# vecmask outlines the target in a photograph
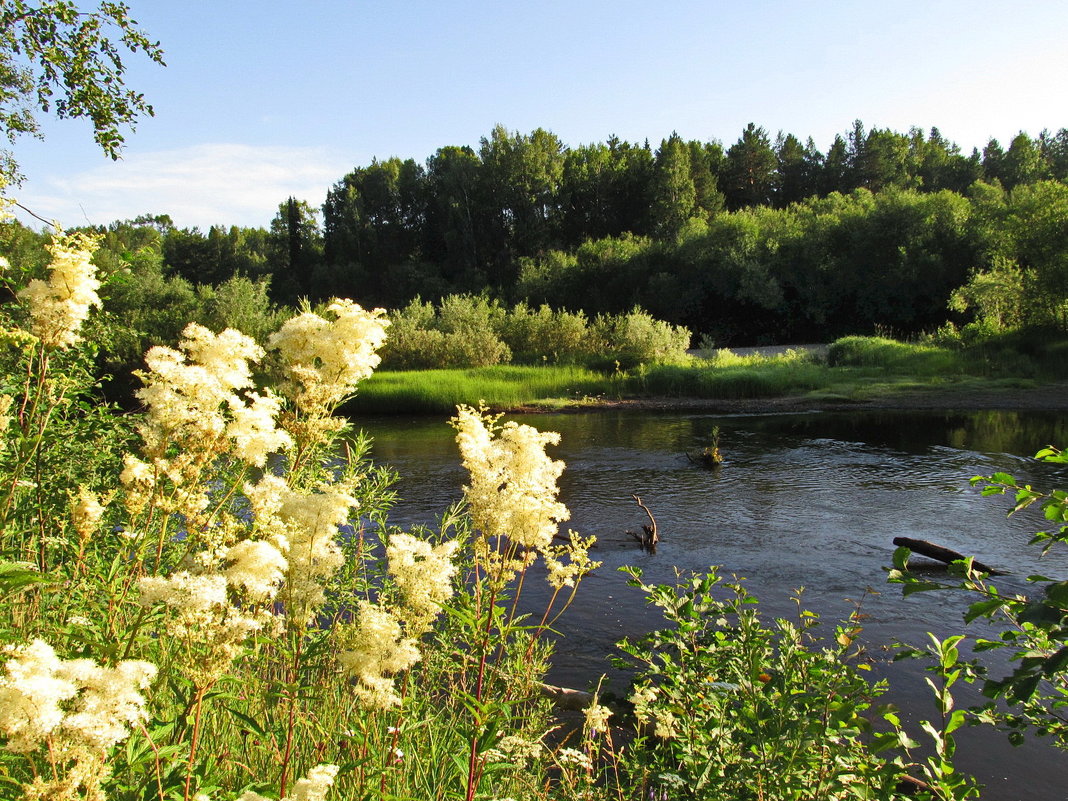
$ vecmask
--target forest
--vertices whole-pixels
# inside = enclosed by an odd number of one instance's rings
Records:
[[[477,147],[442,146],[424,162],[393,157],[354,169],[331,186],[320,210],[288,197],[267,228],[176,228],[167,214],[148,214],[95,230],[104,237],[95,261],[109,280],[110,309],[145,334],[129,350],[176,339],[176,319],[271,329],[273,310],[337,296],[397,310],[414,301],[436,303],[453,295],[481,295],[495,302],[590,316],[625,314],[637,308],[719,346],[826,341],[852,334],[916,335],[945,326],[972,334],[1024,327],[1068,328],[1068,129],[1015,136],[1006,149],[996,139],[966,155],[936,129],[902,132],[866,127],[859,119],[822,154],[812,141],[749,124],[735,143],[686,141],[674,133],[656,147],[619,140],[569,147],[543,128],[524,135],[498,126]],[[4,230],[2,247],[14,263],[44,263],[43,236],[14,224]]]

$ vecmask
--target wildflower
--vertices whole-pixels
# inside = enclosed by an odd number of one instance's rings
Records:
[[[269,454],[285,450],[293,445],[293,439],[288,433],[276,427],[276,420],[281,409],[279,399],[268,392],[264,394],[248,393],[248,405],[241,403],[231,403],[232,421],[227,425],[226,434],[233,444],[233,455],[249,464],[263,468]]]
[[[601,565],[603,563],[590,560],[588,552],[596,541],[596,537],[581,538],[571,530],[569,544],[565,546],[551,546],[543,551],[543,556],[547,570],[547,581],[554,590],[560,590],[564,587],[575,587],[577,581]],[[565,563],[559,558],[565,556],[570,560]]]
[[[355,691],[359,699],[369,708],[386,708],[400,704],[401,700],[395,691],[391,679],[387,676],[406,670],[421,658],[413,639],[403,638],[399,621],[389,611],[367,601],[360,601],[358,609],[357,623],[350,637],[351,649],[340,653],[339,659],[345,671],[359,679]]]
[[[146,701],[142,694],[156,674],[155,665],[140,661],[124,661],[110,668],[100,666],[90,659],[61,660],[47,642],[37,639],[26,645],[6,648],[11,657],[5,664],[0,679],[0,731],[7,737],[6,750],[27,753],[43,746],[52,767],[50,780],[39,777],[24,789],[26,798],[102,798],[100,787],[108,777],[107,756],[109,750],[128,736],[130,727],[146,718]]]
[[[147,608],[162,603],[171,615],[167,633],[182,640],[187,650],[185,666],[192,680],[205,685],[216,679],[240,653],[244,641],[254,632],[260,630],[271,615],[264,609],[238,607],[230,603],[227,575],[213,572],[196,573],[184,570],[167,577],[142,577],[138,583],[141,591],[140,604]],[[261,596],[258,600],[265,602],[270,599]],[[238,580],[245,577],[238,571]]]
[[[324,801],[327,793],[332,786],[339,770],[339,766],[323,764],[311,769],[306,778],[299,779],[294,785],[292,794],[285,797],[282,801]],[[253,791],[246,791],[236,801],[271,801]]]
[[[264,541],[242,540],[227,550],[222,560],[230,565],[223,572],[227,582],[233,587],[242,589],[247,597],[254,602],[266,603],[274,597],[284,577],[288,562],[276,546]]]
[[[48,249],[52,256],[48,282],[35,278],[18,294],[29,303],[32,333],[48,348],[66,348],[80,341],[79,330],[89,314],[91,307],[101,305],[96,291],[100,285],[91,258],[99,243],[90,235],[77,233],[66,235],[56,235]]]
[[[88,541],[91,536],[97,529],[104,512],[104,508],[100,503],[98,497],[85,486],[80,486],[77,497],[71,505],[71,514],[74,526],[76,531],[83,542]]]
[[[323,801],[339,770],[339,766],[331,765],[320,765],[310,770],[306,778],[298,780],[294,786],[290,801]]]
[[[285,578],[286,612],[288,618],[302,624],[314,619],[314,611],[324,600],[323,582],[330,578],[343,564],[341,549],[336,542],[338,528],[346,523],[357,501],[351,494],[352,488],[346,484],[321,486],[320,491],[307,493],[291,490],[280,477],[266,475],[257,483],[244,486],[257,522],[288,562]]]
[[[605,733],[608,729],[608,721],[612,714],[611,709],[596,703],[589,705],[585,711],[585,728],[589,734]]]
[[[676,716],[669,710],[657,709],[653,712],[655,723],[654,732],[657,737],[663,739],[670,739],[676,736],[677,732],[676,726],[677,722]]]
[[[375,351],[385,342],[385,329],[389,324],[383,309],[367,311],[350,300],[334,299],[327,308],[330,320],[309,311],[288,320],[269,339],[269,347],[279,351],[285,366],[286,392],[300,408],[310,413],[328,412],[353,392],[358,382],[371,374],[381,360]]]
[[[461,405],[451,423],[458,430],[457,439],[464,466],[470,473],[470,484],[464,487],[472,519],[486,538],[507,537],[519,545],[531,549],[546,549],[557,532],[557,524],[570,516],[568,509],[556,500],[558,488],[556,483],[564,467],[563,462],[550,459],[545,452],[546,445],[559,443],[559,433],[540,432],[532,427],[511,422],[500,424],[498,417]]]
[[[237,456],[257,466],[262,466],[268,453],[289,447],[293,442],[287,433],[277,431],[273,419],[281,409],[277,400],[271,393],[251,395],[247,400],[236,393],[252,385],[249,363],[260,360],[264,352],[252,339],[232,329],[227,329],[217,335],[205,327],[192,323],[184,330],[178,350],[157,346],[150,349],[144,358],[149,369],[140,373],[144,386],[135,393],[148,409],[145,420],[140,427],[148,455],[162,457],[173,443],[195,451],[219,451],[228,440],[233,443]]]
[[[15,417],[8,414],[11,409],[14,400],[12,396],[0,393],[0,432],[6,431]],[[0,452],[6,447],[7,441],[7,436],[0,436]]]
[[[657,698],[657,693],[656,688],[648,685],[642,687],[636,688],[630,697],[630,701],[634,706],[634,713],[639,722],[645,723],[649,721],[652,714],[651,705]]]
[[[497,750],[508,756],[517,767],[523,768],[528,761],[535,760],[541,755],[544,746],[538,741],[530,741],[514,735],[504,735],[497,744]]]
[[[398,612],[405,621],[410,634],[418,634],[426,630],[433,618],[440,610],[440,603],[453,595],[452,580],[457,568],[449,561],[460,545],[454,540],[434,546],[408,534],[398,533],[390,536],[386,551],[389,571],[402,594],[404,605]]]
[[[576,749],[570,748],[563,748],[556,754],[558,763],[563,767],[573,766],[581,770],[588,770],[592,769],[592,762],[587,754]]]

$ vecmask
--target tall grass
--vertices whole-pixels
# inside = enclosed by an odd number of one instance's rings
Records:
[[[492,408],[513,408],[531,405],[579,405],[605,399],[648,397],[741,400],[816,394],[858,399],[901,390],[972,388],[985,381],[990,386],[1032,385],[1035,380],[1068,378],[1068,341],[1028,342],[1028,347],[1018,347],[1012,342],[988,342],[961,348],[932,343],[907,343],[880,337],[847,337],[830,344],[826,358],[805,350],[791,350],[779,355],[741,355],[726,349],[714,351],[709,357],[600,372],[576,366],[503,367],[395,372],[380,371],[361,385],[359,396],[345,410],[350,413],[448,413],[459,403],[473,404],[483,401]]]
[[[618,380],[582,367],[572,366],[525,367],[519,366],[495,366],[487,368],[391,372],[380,371],[361,384],[358,396],[347,405],[345,411],[350,414],[429,413],[452,413],[458,404],[476,405],[483,401],[492,408],[507,408],[558,399],[562,402],[580,402],[584,398],[618,392]]]

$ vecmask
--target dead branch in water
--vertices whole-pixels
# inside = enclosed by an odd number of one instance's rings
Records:
[[[637,539],[642,548],[650,551],[654,551],[660,539],[655,519],[649,508],[645,506],[640,497],[633,493],[632,497],[640,507],[645,511],[650,521],[650,525],[642,525],[643,535],[639,536],[633,532],[629,532]]]

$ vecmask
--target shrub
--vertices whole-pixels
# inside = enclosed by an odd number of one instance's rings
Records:
[[[593,323],[593,335],[600,344],[603,364],[610,365],[614,360],[621,368],[626,369],[642,364],[685,360],[691,337],[688,329],[657,320],[636,306],[631,312],[619,316],[599,315]]]
[[[510,348],[516,361],[524,363],[547,363],[559,364],[576,363],[588,357],[592,352],[592,340],[585,314],[553,310],[546,304],[534,311],[521,301],[498,325],[500,337]]]

